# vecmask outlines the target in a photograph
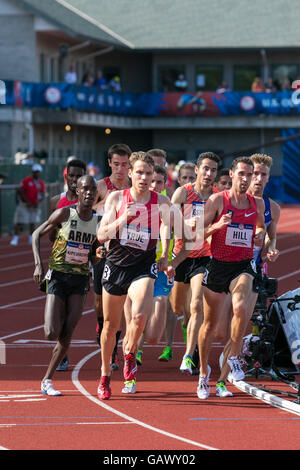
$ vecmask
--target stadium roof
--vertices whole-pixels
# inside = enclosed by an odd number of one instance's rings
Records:
[[[70,33],[124,48],[135,50],[157,50],[172,49],[176,50],[244,48],[300,48],[299,3],[295,0],[153,0],[17,0],[19,4],[54,23]]]

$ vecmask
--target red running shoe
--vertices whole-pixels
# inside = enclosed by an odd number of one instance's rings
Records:
[[[124,370],[123,368],[124,377],[125,381],[130,381],[135,380],[137,372],[137,367],[136,358],[134,353],[124,354]]]
[[[102,376],[99,381],[98,390],[97,389],[98,398],[104,400],[108,400],[111,396],[110,377],[106,376]]]

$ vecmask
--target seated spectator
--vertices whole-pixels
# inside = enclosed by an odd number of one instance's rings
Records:
[[[187,89],[188,84],[183,74],[180,74],[177,79],[174,83],[174,85],[177,91],[183,91]]]
[[[269,93],[273,93],[274,92],[276,87],[274,86],[273,79],[272,77],[268,77],[267,81],[265,85],[265,92]]]
[[[120,77],[119,76],[115,76],[110,80],[109,85],[109,86],[112,91],[121,92],[122,90],[120,79]]]
[[[217,93],[221,93],[230,92],[231,91],[226,81],[223,81],[219,87],[218,87],[216,91]]]
[[[103,75],[103,73],[100,69],[97,73],[95,80],[93,85],[98,87],[102,89],[106,89],[108,87],[106,78]]]
[[[251,87],[251,91],[254,92],[264,92],[265,90],[265,88],[262,79],[259,77],[255,77]]]
[[[75,84],[77,81],[77,73],[76,75],[75,67],[72,65],[71,65],[68,72],[65,75],[65,82],[69,84]]]
[[[90,70],[87,70],[83,76],[82,81],[82,85],[87,86],[93,86],[94,82],[94,78],[93,75]]]

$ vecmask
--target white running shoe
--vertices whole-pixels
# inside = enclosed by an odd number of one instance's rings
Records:
[[[10,245],[15,246],[19,245],[18,244],[19,237],[16,235],[15,235],[10,242]]]
[[[199,380],[197,390],[197,395],[199,399],[207,399],[209,396],[210,392],[210,388],[208,384],[209,379],[211,371],[211,369],[209,365],[208,366],[208,371],[206,376],[203,376],[199,375]]]
[[[60,396],[62,395],[61,392],[54,389],[52,384],[52,380],[50,379],[45,379],[41,384],[41,391],[45,394],[49,396]]]
[[[122,393],[127,394],[134,394],[136,391],[136,380],[134,379],[130,381],[125,381],[124,384],[124,388],[122,389]]]
[[[237,356],[233,356],[229,358],[228,357],[227,362],[230,367],[232,376],[231,374],[231,376],[234,380],[239,381],[243,380],[245,378],[245,374],[241,367],[239,360]]]
[[[233,396],[232,391],[231,393],[228,389],[227,391],[226,385],[224,381],[218,381],[216,385],[216,396],[220,397],[224,397]]]
[[[193,359],[190,355],[184,355],[182,362],[180,366],[180,371],[184,373],[189,372],[192,376],[193,374],[192,366],[194,366]]]

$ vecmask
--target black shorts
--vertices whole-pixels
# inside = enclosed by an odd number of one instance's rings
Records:
[[[87,294],[90,288],[90,275],[82,275],[69,273],[65,273],[58,271],[53,270],[51,275],[51,279],[46,279],[46,290],[47,294],[53,294],[59,296],[62,300],[66,300],[69,296],[74,294],[83,295]]]
[[[126,295],[131,283],[141,278],[148,277],[153,279],[157,279],[157,263],[147,264],[144,266],[140,266],[122,267],[114,264],[108,260],[106,260],[103,273],[102,282],[103,286],[107,292],[113,295],[119,296]]]
[[[175,282],[182,282],[186,284],[190,284],[190,279],[194,276],[205,272],[205,268],[207,264],[210,260],[209,256],[205,257],[195,258],[186,258],[176,269]]]
[[[231,262],[219,261],[213,258],[212,258],[206,267],[206,269],[202,284],[204,286],[215,292],[222,293],[222,292],[229,293],[229,287],[232,280],[236,278],[240,275],[244,273],[250,274],[254,279],[257,275],[256,270],[256,265],[254,260],[245,260],[237,262]]]
[[[102,278],[104,266],[106,261],[105,258],[102,258],[97,264],[93,266],[93,282],[94,292],[98,295],[102,295]]]

